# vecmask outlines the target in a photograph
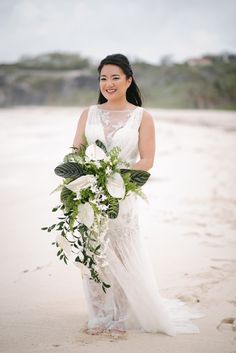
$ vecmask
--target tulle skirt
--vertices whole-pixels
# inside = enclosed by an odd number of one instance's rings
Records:
[[[155,275],[147,250],[146,245],[139,231],[138,218],[137,201],[135,195],[131,195],[120,202],[120,208],[118,218],[109,221],[109,226],[107,234],[109,241],[107,252],[107,261],[108,265],[102,270],[101,275],[104,281],[112,286],[104,293],[100,284],[96,283],[90,279],[89,273],[86,269],[82,269],[82,277],[88,311],[88,329],[99,328],[103,330],[109,330],[116,329],[149,332],[159,332],[174,336],[179,333],[199,333],[199,328],[190,320],[204,316],[195,310],[191,309],[178,299],[162,298],[159,291]]]

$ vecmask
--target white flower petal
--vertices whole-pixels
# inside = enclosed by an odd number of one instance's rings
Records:
[[[83,223],[85,225],[89,228],[91,227],[94,221],[94,211],[92,207],[89,202],[84,203],[86,204],[80,204],[78,207],[78,215],[77,217],[79,222]]]
[[[58,235],[56,241],[58,243],[59,247],[61,247],[68,257],[71,253],[71,247],[69,242],[64,236],[60,235]]]
[[[110,195],[117,198],[124,198],[125,194],[125,186],[124,181],[122,177],[119,173],[114,173],[108,178],[107,185],[107,189]]]
[[[72,191],[78,193],[80,192],[80,190],[88,187],[92,185],[96,182],[96,177],[92,175],[85,175],[78,178],[66,185],[65,186]]]
[[[91,160],[102,160],[106,158],[106,155],[104,151],[99,147],[95,144],[90,144],[86,149],[85,153],[87,157]]]

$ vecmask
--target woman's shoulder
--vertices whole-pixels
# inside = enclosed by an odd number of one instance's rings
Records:
[[[144,120],[153,120],[153,116],[152,115],[149,111],[142,107],[143,115],[142,113],[143,119]]]
[[[153,126],[154,124],[154,120],[152,114],[147,110],[143,108],[142,111],[141,127],[148,126]]]
[[[91,106],[84,107],[81,112],[80,116],[80,120],[85,121],[86,121],[90,110],[95,107],[97,106],[93,105],[89,105]]]
[[[88,114],[89,110],[97,106],[95,105],[88,105],[90,106],[83,107],[81,114]]]

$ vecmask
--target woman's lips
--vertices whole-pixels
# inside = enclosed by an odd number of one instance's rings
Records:
[[[116,91],[116,89],[108,89],[105,91],[109,94],[115,93]]]

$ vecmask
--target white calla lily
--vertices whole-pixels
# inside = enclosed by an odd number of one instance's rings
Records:
[[[58,242],[59,247],[63,249],[63,250],[66,254],[68,257],[71,253],[71,247],[69,241],[63,236],[59,234],[56,239],[57,244]]]
[[[79,204],[78,207],[78,215],[77,217],[79,222],[85,225],[89,228],[91,227],[94,221],[94,211],[92,207],[89,202],[84,203],[86,204]]]
[[[109,177],[107,180],[107,185],[106,183],[107,189],[108,191],[111,196],[117,198],[124,198],[125,194],[125,186],[124,181],[122,177],[119,173],[116,172],[109,176]]]
[[[89,187],[95,184],[96,180],[96,177],[93,175],[85,175],[78,178],[66,185],[64,186],[66,187],[72,191],[77,193],[78,194],[79,194],[81,189],[84,189]]]
[[[91,160],[102,160],[106,158],[106,154],[105,153],[100,147],[95,144],[91,144],[86,148],[85,155]]]

